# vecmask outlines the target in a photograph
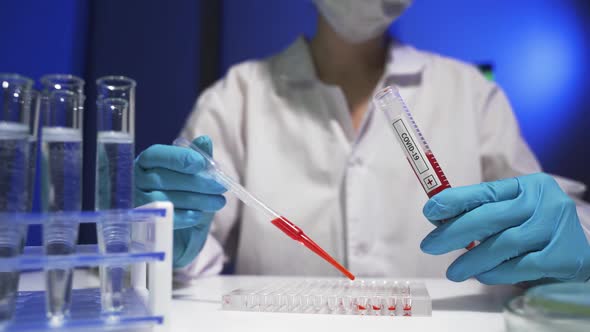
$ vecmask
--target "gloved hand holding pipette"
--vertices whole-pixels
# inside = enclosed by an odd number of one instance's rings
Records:
[[[156,201],[171,201],[174,205],[174,255],[173,259],[174,267],[183,267],[192,261],[201,250],[205,242],[214,214],[225,205],[225,198],[221,195],[227,190],[206,174],[202,172],[206,166],[204,158],[198,153],[189,149],[174,146],[160,145],[153,145],[141,153],[135,161],[135,200],[137,206]],[[212,141],[206,136],[200,136],[192,142],[210,155],[212,154]]]
[[[193,260],[203,247],[214,213],[225,205],[225,198],[220,195],[228,189],[247,205],[256,208],[270,219],[271,223],[293,239],[299,242],[331,264],[349,278],[354,279],[355,277],[311,239],[297,226],[270,208],[223,172],[212,158],[212,145],[208,136],[201,136],[191,142],[181,137],[174,142],[175,146],[155,145],[149,148],[139,155],[135,164],[136,204],[140,205],[155,201],[172,201],[175,207],[174,234],[174,267],[184,267]]]
[[[257,211],[269,219],[270,223],[276,227],[292,239],[298,242],[326,261],[348,278],[354,280],[355,276],[337,261],[306,234],[297,225],[275,211],[268,206],[262,201],[251,193],[237,181],[233,179],[224,172],[219,164],[210,157],[212,156],[200,147],[184,138],[180,137],[174,141],[174,146],[183,147],[193,151],[199,153],[205,162],[205,166],[201,169],[226,188],[233,194],[243,203],[249,207],[257,209]]]
[[[548,278],[564,281],[587,281],[590,277],[590,246],[581,227],[574,202],[563,192],[551,176],[541,173],[463,187],[446,189],[429,200],[424,207],[424,215],[434,223],[447,219],[452,219],[439,226],[422,241],[421,247],[424,252],[437,255],[460,249],[473,240],[478,240],[482,242],[470,251],[466,252],[451,264],[447,271],[447,277],[454,281],[462,281],[474,277],[485,284],[512,284],[520,282]]]

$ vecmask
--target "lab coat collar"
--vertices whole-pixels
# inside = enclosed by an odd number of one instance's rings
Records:
[[[278,75],[282,80],[295,83],[298,82],[310,82],[318,80],[311,54],[308,44],[304,37],[300,36],[290,46],[276,57],[276,65],[275,69]]]
[[[281,79],[288,82],[297,83],[309,83],[319,81],[311,55],[308,42],[303,37],[299,37],[284,51],[275,58],[275,68],[276,72]],[[392,77],[420,74],[424,68],[428,59],[427,55],[411,47],[392,40],[385,69],[384,82],[390,81]]]

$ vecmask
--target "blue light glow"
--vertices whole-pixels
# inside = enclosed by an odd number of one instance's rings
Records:
[[[575,106],[584,90],[584,73],[588,67],[587,55],[590,49],[584,37],[584,23],[575,11],[572,1],[556,0],[536,1],[532,0],[512,1],[502,1],[484,0],[480,1],[458,0],[440,2],[416,0],[414,4],[392,28],[393,33],[403,41],[417,46],[422,49],[429,50],[474,63],[492,63],[497,82],[505,91],[511,101],[525,137],[540,159],[549,158],[556,148],[546,137],[547,132],[563,132],[572,123],[579,110]]]

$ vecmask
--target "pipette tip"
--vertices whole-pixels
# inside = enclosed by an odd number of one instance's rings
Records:
[[[257,208],[267,215],[277,216],[270,222],[294,240],[299,242],[331,264],[348,278],[353,281],[356,277],[347,270],[311,239],[305,235],[303,231],[297,226],[285,218],[280,216],[274,211],[269,208],[245,189],[238,183],[223,173],[212,159],[198,147],[187,140],[183,138],[179,138],[174,141],[174,145],[190,148],[200,153],[208,162],[210,167],[212,167],[216,173],[216,180],[223,181],[223,186],[234,193],[238,198],[246,204]]]
[[[351,280],[355,280],[355,276],[351,273],[339,263],[317,244],[312,240],[297,226],[284,217],[278,217],[270,222],[293,239],[299,242],[319,256],[328,262],[342,273]]]
[[[345,276],[349,279],[351,280],[355,280],[355,276],[349,271],[341,265],[331,257],[327,256],[329,257],[328,261],[335,267]]]

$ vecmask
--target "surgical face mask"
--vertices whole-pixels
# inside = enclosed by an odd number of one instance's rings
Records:
[[[358,43],[363,42],[378,36],[384,33],[392,22],[412,3],[412,0],[313,0],[318,10],[336,32],[345,40],[352,43]]]

